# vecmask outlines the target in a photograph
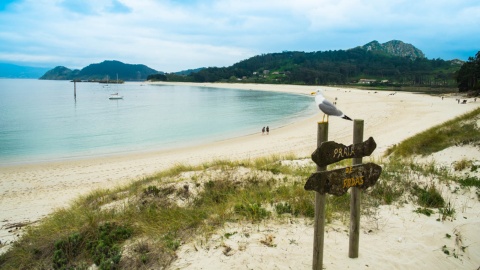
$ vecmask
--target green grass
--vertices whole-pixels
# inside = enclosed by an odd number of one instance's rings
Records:
[[[439,208],[444,206],[445,205],[445,201],[439,192],[434,185],[431,185],[424,188],[417,186],[419,185],[414,185],[413,188],[413,194],[417,196],[417,203],[421,206],[431,208]]]

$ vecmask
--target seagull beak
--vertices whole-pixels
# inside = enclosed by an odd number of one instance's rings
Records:
[[[316,95],[317,92],[311,92],[311,95]]]

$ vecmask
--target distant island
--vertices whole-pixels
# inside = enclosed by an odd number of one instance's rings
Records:
[[[49,68],[35,67],[25,66],[21,66],[13,64],[5,63],[0,63],[0,78],[30,79],[34,78],[37,79],[44,74],[49,70]]]
[[[159,71],[157,71],[144,65],[138,64],[126,64],[119,61],[111,60],[106,60],[101,63],[91,64],[80,70],[71,70],[62,66],[58,66],[51,70],[50,70],[40,77],[41,80],[72,80],[91,81],[108,82],[112,83],[116,82],[117,76],[120,81],[145,81],[149,75],[155,74],[159,74]]]

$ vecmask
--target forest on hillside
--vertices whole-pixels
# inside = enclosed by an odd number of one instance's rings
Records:
[[[449,61],[438,59],[416,58],[393,56],[379,52],[370,51],[360,48],[346,50],[303,52],[287,51],[280,53],[272,53],[255,56],[237,63],[229,67],[214,67],[206,68],[188,75],[168,74],[161,80],[192,82],[234,82],[257,83],[300,84],[311,85],[342,85],[355,83],[384,84],[406,86],[424,86],[457,87],[456,73],[462,65],[462,61]]]

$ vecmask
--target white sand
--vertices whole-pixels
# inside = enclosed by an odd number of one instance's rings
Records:
[[[50,213],[56,208],[65,207],[75,198],[98,188],[107,188],[129,183],[176,164],[196,164],[217,159],[237,159],[254,158],[267,155],[292,153],[302,156],[309,156],[316,147],[316,122],[321,120],[321,112],[313,116],[281,128],[271,127],[270,135],[256,134],[188,148],[165,151],[148,152],[47,163],[5,166],[0,165],[0,237],[2,243],[13,240],[15,232],[7,232],[6,225],[26,221],[35,221]],[[431,96],[399,92],[394,95],[386,91],[376,93],[372,91],[323,87],[280,85],[232,84],[202,84],[202,86],[277,91],[307,94],[319,88],[325,89],[325,97],[331,100],[338,99],[337,106],[351,118],[364,119],[365,123],[364,139],[373,136],[378,146],[374,154],[379,155],[392,145],[430,127],[477,108],[480,102],[469,102],[465,104],[457,104],[456,97],[447,97],[443,99]],[[415,239],[406,239],[391,251],[387,251],[385,245],[390,246],[389,241],[396,242],[397,236],[377,235],[373,236],[373,247],[354,263],[344,265],[351,268],[368,268],[361,258],[376,258],[382,263],[382,252],[401,253],[405,260],[412,260],[407,254],[416,258],[420,255],[411,251]],[[350,144],[352,139],[352,122],[331,117],[329,128],[329,139],[340,143]],[[298,244],[291,247],[301,263],[277,264],[278,269],[288,269],[287,264],[294,269],[310,267],[311,244],[305,243],[297,236],[293,235]],[[343,245],[345,239],[349,240],[345,232],[332,232],[333,240],[327,251],[343,253],[345,248],[333,245]],[[430,231],[426,222],[420,227],[407,227],[402,220],[396,220],[394,214],[386,226],[392,226],[401,231],[421,230]],[[299,226],[298,234],[312,234],[311,226]],[[260,267],[250,267],[257,269],[275,269],[267,265]],[[328,252],[324,261],[335,264],[329,257]],[[245,264],[237,266],[241,269],[249,269]],[[396,211],[386,209],[386,215],[392,215],[388,211]],[[424,265],[430,265],[430,261],[423,261]],[[344,269],[334,267],[330,269]],[[302,250],[304,245],[307,251]]]

